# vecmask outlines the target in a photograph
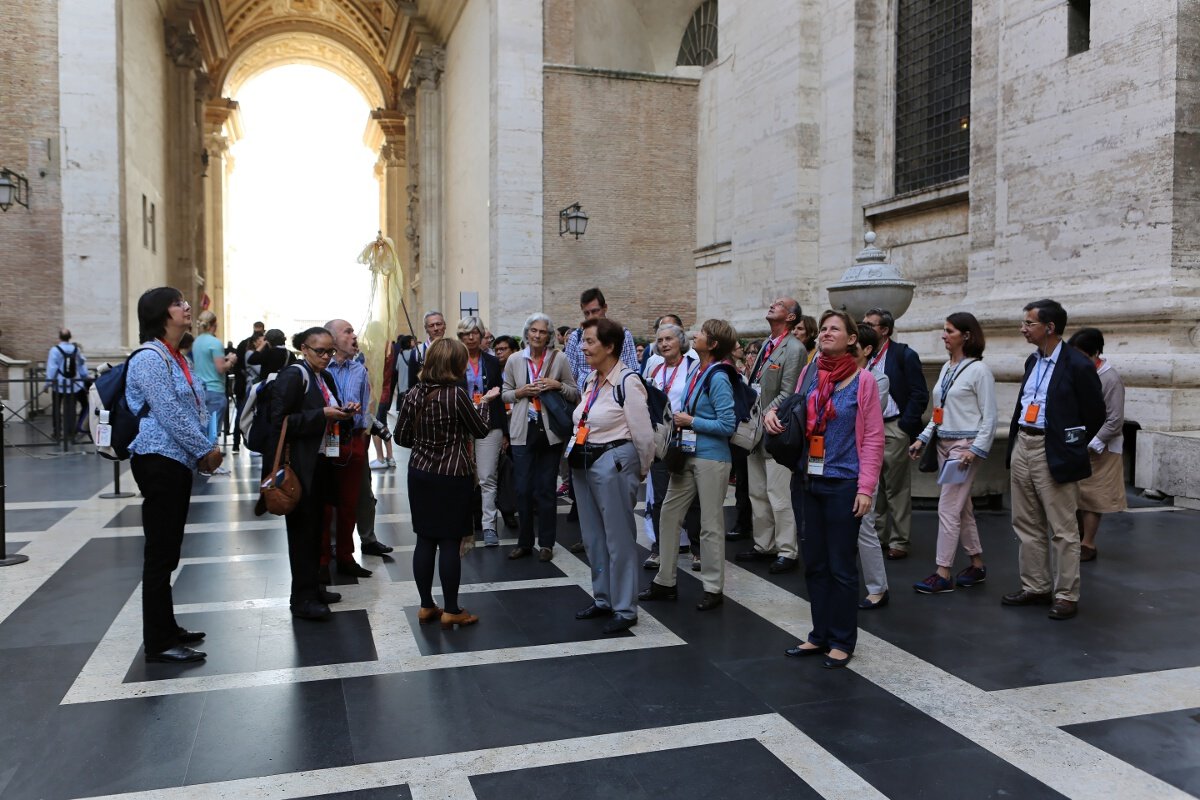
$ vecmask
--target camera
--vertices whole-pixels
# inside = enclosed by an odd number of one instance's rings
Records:
[[[385,442],[390,440],[392,435],[387,426],[380,419],[375,419],[371,426],[371,434],[380,438]]]

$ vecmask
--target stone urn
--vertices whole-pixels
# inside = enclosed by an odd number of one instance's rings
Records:
[[[864,237],[867,246],[855,257],[855,264],[847,268],[840,281],[827,288],[831,308],[846,311],[855,321],[860,321],[870,308],[881,308],[890,311],[895,319],[899,319],[911,305],[916,283],[904,279],[896,266],[887,262],[883,251],[874,246],[876,236],[874,232],[867,232]]]

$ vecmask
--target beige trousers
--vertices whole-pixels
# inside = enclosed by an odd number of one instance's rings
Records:
[[[910,545],[912,503],[911,498],[911,476],[912,462],[908,454],[909,438],[899,427],[898,421],[885,422],[885,442],[884,461],[880,482],[882,490],[877,493],[876,509],[878,530],[882,547],[908,552]]]
[[[731,463],[690,457],[680,473],[671,475],[661,513],[659,550],[660,566],[654,581],[663,586],[675,586],[680,534],[684,518],[695,497],[699,495],[700,509],[700,541],[701,575],[704,591],[719,595],[723,590],[725,555],[725,529],[723,508],[727,490]]]
[[[792,508],[791,491],[792,472],[778,463],[759,445],[747,457],[749,492],[752,509],[754,548],[761,552],[797,559],[799,555],[795,515]]]
[[[1043,594],[1053,591],[1056,598],[1078,602],[1080,591],[1080,536],[1076,515],[1078,500],[1078,486],[1076,482],[1058,483],[1051,477],[1046,460],[1044,438],[1019,432],[1011,460],[1012,523],[1019,540],[1019,565],[1023,590]]]

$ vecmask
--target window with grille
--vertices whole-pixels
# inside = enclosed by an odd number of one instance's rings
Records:
[[[684,33],[677,58],[677,66],[706,66],[716,60],[718,51],[717,0],[705,0],[695,11]]]
[[[969,171],[970,83],[971,75],[971,0],[899,0],[897,31],[895,150],[895,193],[901,194],[925,188],[966,176]]]

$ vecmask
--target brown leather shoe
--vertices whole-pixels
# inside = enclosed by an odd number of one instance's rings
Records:
[[[1002,604],[1013,606],[1042,605],[1049,605],[1053,602],[1051,593],[1033,593],[1023,589],[1019,591],[1007,594],[1002,597]]]
[[[888,548],[886,555],[889,560],[900,560],[908,557],[908,552],[894,548]]]
[[[1085,545],[1081,545],[1080,550],[1080,561],[1085,562],[1094,561],[1097,556],[1097,548]]]
[[[508,553],[507,558],[511,560],[514,560],[529,556],[531,554],[531,550],[527,548],[518,546],[514,548]]]
[[[547,562],[552,560],[553,556],[553,549],[544,547],[539,549],[538,558],[540,562]]]
[[[423,625],[438,621],[440,621],[444,611],[438,607],[430,608],[420,607],[418,615],[419,624]]]
[[[1077,613],[1077,602],[1059,598],[1054,600],[1048,616],[1052,619],[1059,620],[1063,620],[1073,618]]]
[[[444,629],[449,629],[456,625],[462,626],[466,626],[474,624],[478,621],[478,617],[469,613],[465,608],[461,608],[457,614],[451,614],[443,611],[440,620],[441,627]]]

